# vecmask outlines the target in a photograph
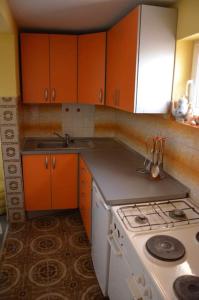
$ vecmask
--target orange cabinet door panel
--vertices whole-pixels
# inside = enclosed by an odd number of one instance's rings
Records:
[[[117,107],[116,96],[116,91],[119,87],[119,76],[118,72],[119,66],[119,54],[117,50],[118,46],[120,42],[119,29],[117,25],[108,31],[107,36],[107,68],[106,73],[107,71],[106,82],[106,105],[112,107]]]
[[[134,99],[136,79],[137,50],[138,32],[139,20],[140,8],[135,9],[112,28],[108,31],[107,38],[107,68],[106,87],[107,91],[106,98],[106,105],[118,108],[126,111],[133,112],[134,110]]]
[[[77,208],[77,154],[57,154],[55,155],[51,154],[51,178],[52,200],[52,209],[72,209]]]
[[[90,241],[91,233],[91,193],[92,177],[84,161],[80,158],[79,168],[80,168],[79,172],[80,176],[79,181],[79,206],[82,219],[86,232],[87,235]]]
[[[49,34],[36,34],[22,33],[21,36],[21,61],[22,81],[22,85],[23,103],[49,103],[50,99],[49,82]]]
[[[137,48],[138,34],[139,18],[139,14],[140,8],[136,8],[119,23],[120,31],[121,31],[120,42],[118,50],[120,57],[118,69],[118,72],[120,76],[119,84],[118,97],[118,106],[123,110],[130,112],[134,112],[134,101],[136,81],[136,75],[137,53],[138,49]]]
[[[51,197],[50,174],[50,155],[24,155],[22,159],[23,163],[23,167],[24,189],[25,203],[25,207],[27,211],[40,210],[46,210],[51,209]]]
[[[72,103],[77,102],[77,36],[73,35],[50,35],[50,78],[51,96],[51,100],[53,104],[53,102],[60,103]]]
[[[105,31],[100,33],[81,35],[78,38],[78,102],[81,103],[92,104],[96,104],[100,105],[104,104],[105,80],[105,64],[106,42],[106,35]]]
[[[92,183],[91,175],[89,174],[86,179],[86,183],[85,198],[85,206],[84,204],[85,209],[84,220],[84,224],[87,235],[90,241],[91,229],[91,181]]]

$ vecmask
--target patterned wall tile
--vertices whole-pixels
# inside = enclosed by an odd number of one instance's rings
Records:
[[[0,122],[1,126],[3,124],[8,125],[8,124],[10,125],[17,124],[17,118],[16,111],[16,107],[1,107]]]
[[[17,144],[2,144],[2,149],[3,157],[4,161],[17,160],[21,159],[20,158],[20,154],[19,145]]]
[[[20,222],[24,222],[25,218],[25,212],[24,210],[20,208],[12,209],[10,208],[8,211],[8,215],[9,221],[15,223]]]
[[[6,189],[7,193],[15,193],[22,192],[22,182],[21,178],[15,178],[9,179],[11,178],[7,178],[5,179],[6,185]]]
[[[0,97],[0,125],[1,123],[0,133],[2,145],[2,150],[4,170],[5,180],[5,187],[8,217],[10,222],[24,222],[25,218],[23,195],[22,173],[21,170],[20,147],[19,132],[18,130],[19,126],[18,113],[19,97]]]
[[[7,194],[7,207],[10,208],[22,208],[24,207],[23,194],[21,193],[16,193],[12,194]]]
[[[21,163],[20,161],[16,162],[12,161],[5,161],[4,164],[4,174],[6,178],[13,177],[21,177],[22,174],[21,169]]]
[[[13,105],[12,106],[17,104],[17,98],[15,97],[0,97],[0,104],[1,106],[5,106],[9,105],[9,106]]]
[[[17,143],[19,138],[18,131],[18,130],[16,126],[12,126],[6,125],[5,126],[1,126],[1,139],[2,143],[8,143],[12,142],[13,143]]]

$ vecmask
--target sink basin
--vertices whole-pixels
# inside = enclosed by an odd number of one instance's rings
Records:
[[[51,150],[56,149],[60,149],[77,150],[85,149],[89,148],[89,145],[86,144],[82,145],[78,144],[80,143],[73,142],[68,145],[67,144],[65,141],[59,140],[49,140],[45,141],[41,141],[37,143],[36,148],[39,149],[47,149]]]
[[[69,146],[65,143],[67,142],[61,141],[47,141],[43,142],[39,142],[37,145],[37,148],[42,149],[48,149],[48,148],[52,149],[56,148],[54,149],[59,148],[66,148]]]

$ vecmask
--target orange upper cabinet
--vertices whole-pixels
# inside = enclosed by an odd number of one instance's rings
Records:
[[[82,35],[78,36],[78,102],[81,103],[90,104],[103,105],[105,96],[105,68],[106,46],[106,33],[104,32],[99,33]]]
[[[139,9],[137,8],[124,18],[111,29],[108,31],[107,40],[107,93],[106,104],[112,107],[119,108],[126,111],[132,111],[133,107],[133,102],[135,87],[136,62],[137,46],[137,42],[139,18]]]
[[[77,36],[71,35],[50,35],[50,75],[51,97],[51,101],[58,103],[73,103],[77,101]]]
[[[72,103],[77,102],[77,36],[63,35],[35,34],[23,33],[21,36],[21,60],[22,82],[23,103]]]
[[[51,208],[51,197],[50,174],[50,170],[51,166],[50,155],[23,155],[23,172],[24,186],[25,208],[27,211],[40,210],[47,210]]]
[[[171,100],[173,73],[175,49],[176,19],[176,10],[171,8],[167,8],[155,6],[141,5],[132,11],[118,23],[109,30],[107,34],[107,66],[106,89],[106,105],[130,112],[141,113],[165,113]]]
[[[46,34],[21,34],[21,61],[22,83],[22,87],[23,101],[26,103],[46,103],[50,101],[49,80],[49,36]]]
[[[51,163],[52,169],[51,167],[52,180],[51,185],[52,183],[52,209],[72,209],[77,208],[77,174],[78,170],[77,155],[75,154],[59,154],[55,155],[51,154]]]

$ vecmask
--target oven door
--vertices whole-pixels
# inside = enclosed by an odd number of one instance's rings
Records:
[[[111,234],[108,239],[111,247],[110,263],[109,276],[108,295],[110,299],[111,300],[141,300],[142,298],[137,292],[137,290],[133,287],[131,279],[132,279],[132,271],[129,266],[127,261],[124,256],[121,249]]]

